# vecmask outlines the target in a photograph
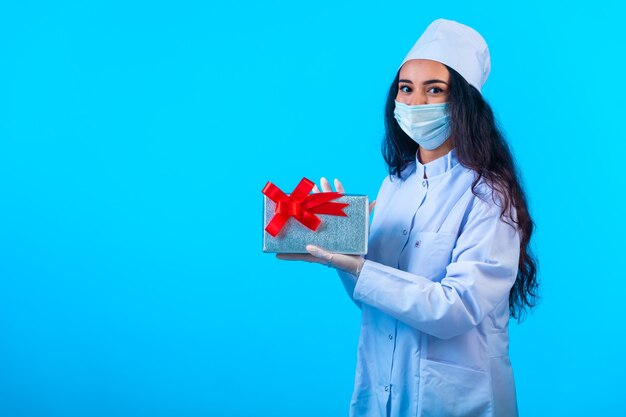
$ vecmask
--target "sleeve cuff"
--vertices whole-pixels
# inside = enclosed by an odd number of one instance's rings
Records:
[[[394,301],[385,300],[399,285],[403,286],[409,284],[424,288],[428,286],[433,285],[433,281],[419,275],[417,275],[370,260],[366,259],[364,263],[353,292],[353,299],[369,304],[376,307],[382,307]]]

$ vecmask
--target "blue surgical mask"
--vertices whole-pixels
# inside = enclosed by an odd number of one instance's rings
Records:
[[[436,149],[449,137],[451,132],[450,125],[450,117],[448,111],[448,103],[442,103],[418,105],[409,105],[396,101],[395,102],[394,116],[402,130],[421,147],[430,150]]]

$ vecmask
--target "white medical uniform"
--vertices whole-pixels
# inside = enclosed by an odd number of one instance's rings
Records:
[[[418,416],[517,417],[516,394],[513,373],[508,353],[509,292],[516,279],[520,252],[520,232],[500,218],[500,207],[494,203],[488,186],[481,180],[478,189],[485,196],[483,200],[472,193],[471,184],[475,174],[458,162],[454,148],[448,154],[424,165],[417,158],[401,172],[401,178],[386,176],[378,193],[369,236],[369,252],[355,286],[353,276],[338,270],[339,275],[351,299],[361,310],[361,323],[354,390],[350,405],[350,416],[384,416],[397,417]]]

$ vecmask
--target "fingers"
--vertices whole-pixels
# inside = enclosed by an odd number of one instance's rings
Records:
[[[321,188],[323,192],[332,192],[332,190],[331,186],[329,182],[325,177],[321,177],[320,182]],[[343,186],[339,180],[335,178],[334,181],[335,190],[340,193],[345,194],[345,191]],[[312,190],[313,193],[319,193],[320,191],[316,184],[315,184]]]
[[[320,182],[321,188],[323,192],[332,192],[332,190],[331,186],[329,182],[325,177],[321,177]],[[342,194],[346,194],[343,186],[341,182],[336,178],[334,180],[334,184],[336,192],[338,192]],[[318,188],[317,184],[314,184],[314,188],[313,186],[311,193],[318,193],[320,192],[320,188]]]
[[[369,213],[371,214],[372,211],[376,203],[376,200],[375,200],[369,204]]]
[[[315,257],[320,259],[327,263],[327,262],[331,261],[333,254],[317,246],[310,244],[306,246],[306,250],[310,252],[309,253]]]
[[[331,192],[332,190],[330,184],[326,178],[324,177],[322,177],[320,181],[321,186],[323,191],[326,192]]]
[[[320,260],[316,257],[309,253],[307,254],[288,254],[278,253],[280,254],[276,254],[276,258],[283,260],[294,261],[303,261],[320,263]]]
[[[337,192],[339,192],[343,194],[345,194],[345,192],[343,186],[340,181],[336,178],[335,177],[334,182],[335,188]]]
[[[283,260],[294,261],[303,261],[315,263],[319,263],[327,266],[331,265],[334,254],[323,249],[317,246],[310,244],[306,246],[306,250],[310,252],[306,254],[294,254],[280,253],[276,254],[276,258]]]

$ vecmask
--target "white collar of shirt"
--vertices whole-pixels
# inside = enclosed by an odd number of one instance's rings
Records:
[[[424,178],[425,173],[428,180],[432,179],[449,171],[456,166],[459,162],[457,158],[455,148],[452,148],[448,153],[436,159],[425,164],[422,164],[419,159],[419,148],[416,152],[415,157],[415,166],[417,177],[421,179]]]

